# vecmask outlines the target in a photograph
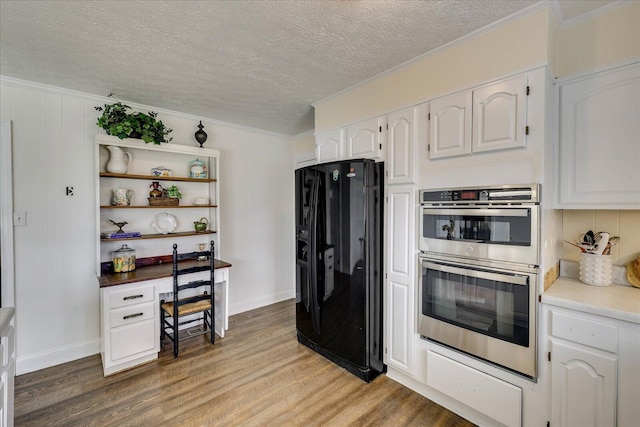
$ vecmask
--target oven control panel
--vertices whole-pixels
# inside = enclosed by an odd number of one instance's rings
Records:
[[[539,184],[531,184],[533,185],[486,187],[460,188],[450,189],[420,190],[420,200],[422,204],[437,204],[444,203],[449,204],[453,203],[458,204],[462,204],[478,202],[491,202],[495,201],[516,202],[538,202],[539,192]]]

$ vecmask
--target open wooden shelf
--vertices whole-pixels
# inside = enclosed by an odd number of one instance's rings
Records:
[[[149,205],[141,206],[133,205],[123,206],[101,205],[100,208],[103,209],[171,209],[194,208],[217,208],[217,205],[176,205],[148,206]]]
[[[156,176],[148,175],[124,174],[101,172],[99,177],[119,178],[136,179],[143,180],[166,181],[198,182],[216,182],[216,179],[208,178],[199,178],[177,177]]]
[[[137,237],[115,238],[103,238],[101,237],[100,241],[111,241],[134,240],[159,239],[160,238],[171,238],[188,236],[205,235],[210,234],[214,234],[217,232],[210,230],[205,230],[207,231],[199,232],[192,231],[186,232],[175,232],[164,234],[145,234],[141,236]]]

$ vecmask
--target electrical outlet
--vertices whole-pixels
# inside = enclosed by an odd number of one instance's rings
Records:
[[[15,211],[13,215],[13,225],[16,226],[26,226],[26,219],[27,214],[26,211]]]

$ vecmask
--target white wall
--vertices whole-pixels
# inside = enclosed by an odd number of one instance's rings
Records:
[[[95,255],[94,136],[99,131],[95,123],[97,113],[93,108],[113,100],[4,78],[1,82],[0,118],[12,120],[13,134],[13,162],[14,210],[27,212],[27,224],[23,227],[14,227],[17,352],[17,374],[25,373],[99,352],[99,292],[94,270]],[[213,120],[201,119],[209,136],[206,146],[220,150],[220,207],[221,211],[220,250],[223,259],[233,264],[230,274],[229,310],[231,314],[294,297],[292,232],[293,228],[293,151],[291,138],[234,126]],[[134,109],[159,111],[161,120],[175,131],[173,144],[196,144],[192,135],[200,118],[131,104]],[[74,186],[74,196],[65,196],[65,186]]]
[[[310,131],[294,136],[293,144],[294,166],[297,167],[301,167],[315,163],[315,139],[313,131]]]
[[[564,77],[576,74],[610,67],[614,65],[634,61],[640,58],[640,1],[626,3],[618,2],[621,6],[592,18],[561,29],[557,33],[555,52],[557,65],[554,70],[556,77]]]

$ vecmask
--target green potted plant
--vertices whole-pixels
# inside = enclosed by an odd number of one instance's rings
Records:
[[[171,187],[164,189],[165,192],[168,197],[173,198],[181,199],[182,195],[179,190],[175,185],[172,185]]]
[[[173,130],[166,127],[163,122],[157,119],[157,113],[151,111],[147,114],[139,112],[131,113],[131,106],[125,105],[119,101],[113,104],[105,104],[104,107],[95,107],[96,111],[101,111],[102,115],[97,120],[97,126],[105,130],[108,135],[116,136],[121,139],[130,138],[134,138],[141,139],[148,143],[152,142],[159,145],[163,142],[168,142],[173,139],[167,135]]]

